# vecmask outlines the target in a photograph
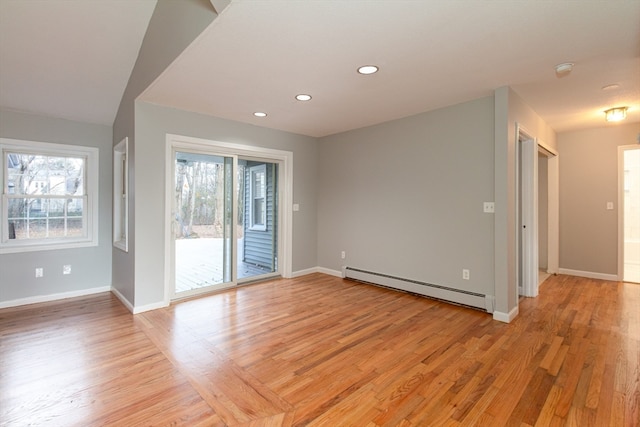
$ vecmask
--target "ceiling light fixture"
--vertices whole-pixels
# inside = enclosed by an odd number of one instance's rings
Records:
[[[358,68],[358,73],[365,75],[373,74],[377,72],[378,71],[378,67],[373,65],[366,65]]]
[[[608,122],[615,122],[620,121],[625,119],[627,114],[627,107],[616,107],[604,111],[606,120]]]
[[[312,96],[307,94],[297,94],[295,98],[299,101],[308,101],[312,99]]]
[[[562,63],[555,66],[555,71],[557,76],[559,77],[563,77],[569,74],[572,70],[573,69],[574,63],[566,62],[568,63]]]
[[[267,113],[263,112],[254,112],[253,114],[254,116],[262,118],[267,116]]]

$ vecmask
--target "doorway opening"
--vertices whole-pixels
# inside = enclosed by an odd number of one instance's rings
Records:
[[[535,138],[521,127],[517,125],[517,146],[516,179],[517,203],[516,207],[517,231],[516,236],[517,254],[516,273],[519,295],[529,297],[537,296],[541,280],[559,271],[559,202],[558,157],[557,152]]]
[[[548,268],[548,236],[549,238],[548,221],[548,157],[540,151],[538,151],[538,284],[541,285],[550,275]]]
[[[622,281],[640,283],[640,146],[620,146],[618,152],[619,188],[619,227],[618,276]]]

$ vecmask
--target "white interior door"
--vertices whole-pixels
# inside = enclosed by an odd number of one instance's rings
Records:
[[[527,297],[534,297],[538,295],[538,214],[538,143],[532,139],[526,139],[521,142],[520,147],[520,251],[520,293]]]

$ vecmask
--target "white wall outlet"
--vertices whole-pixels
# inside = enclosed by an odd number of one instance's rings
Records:
[[[346,253],[347,252],[343,251],[341,253],[341,259],[346,259]]]
[[[36,278],[40,278],[43,277],[43,268],[36,268],[35,271],[35,276]]]
[[[299,211],[300,207],[299,204],[293,204],[293,211],[295,212]]]
[[[484,202],[483,205],[483,209],[484,213],[494,213],[495,211],[495,203],[493,202]]]
[[[614,208],[614,203],[612,202],[607,202],[606,207],[607,210],[613,210]]]
[[[64,275],[68,275],[71,274],[71,265],[63,265],[63,273]]]
[[[462,272],[462,278],[465,280],[469,280],[470,278],[470,271],[467,269],[463,269]]]

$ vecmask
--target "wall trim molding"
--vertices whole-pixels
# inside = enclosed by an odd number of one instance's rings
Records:
[[[593,272],[576,270],[568,269],[564,268],[560,268],[558,273],[562,274],[581,277],[596,279],[611,281],[620,281],[619,277],[614,274],[609,274]]]
[[[44,295],[22,298],[0,302],[0,308],[7,308],[39,303],[48,302],[71,298],[96,294],[110,291],[112,290],[111,286],[103,286],[88,289]]]
[[[133,313],[133,307],[132,303],[128,301],[129,300],[123,296],[115,287],[111,287],[111,293],[115,295],[126,308],[132,313]]]
[[[493,318],[494,320],[506,323],[510,323],[519,313],[519,308],[520,307],[516,306],[508,313],[501,312],[495,311],[493,313]]]
[[[295,278],[310,274],[317,273],[321,273],[341,278],[345,277],[344,276],[342,271],[338,271],[318,266],[310,268],[297,271],[292,273],[291,278]]]
[[[162,308],[168,307],[170,304],[169,304],[164,301],[160,301],[162,302],[153,303],[140,306],[134,306],[133,309],[132,313],[135,315],[143,312],[150,311]]]
[[[326,268],[322,267],[317,267],[319,273],[321,273],[341,278],[345,277],[342,271],[339,271]]]

